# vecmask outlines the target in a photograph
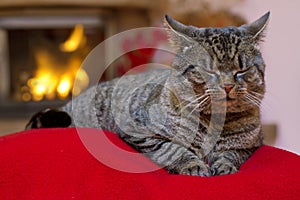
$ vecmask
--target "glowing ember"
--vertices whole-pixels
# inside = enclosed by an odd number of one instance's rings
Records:
[[[36,60],[38,65],[36,75],[32,78],[27,81],[27,85],[29,89],[31,96],[28,94],[22,96],[22,101],[28,101],[32,99],[34,101],[40,101],[44,99],[51,100],[57,98],[64,99],[68,98],[72,94],[77,95],[84,89],[88,86],[89,80],[88,76],[84,70],[80,68],[80,61],[79,63],[75,57],[74,60],[71,60],[67,63],[72,63],[61,68],[55,67],[55,63],[52,63],[51,57],[45,52],[41,51],[37,51],[35,55]],[[74,87],[74,93],[72,93],[73,85],[76,77],[77,81],[76,90]]]
[[[74,87],[74,92],[72,93],[73,85],[74,81],[76,77],[77,70],[70,71],[66,73],[62,74],[58,74],[54,75],[51,71],[42,73],[38,72],[36,77],[29,79],[27,83],[32,97],[32,100],[37,101],[43,100],[44,98],[48,100],[52,100],[57,97],[61,99],[67,99],[71,94],[77,95],[84,89],[88,86],[89,79],[86,73],[83,69],[79,69],[77,74],[81,74],[77,81],[76,87]],[[31,99],[28,93],[25,93],[22,98],[24,101],[28,101]]]
[[[15,75],[13,77],[14,81],[12,87],[12,98],[18,101],[28,102],[32,101],[55,100],[64,100],[70,98],[72,95],[77,96],[89,86],[89,77],[85,70],[80,68],[82,63],[90,51],[103,40],[103,29],[99,26],[92,27],[81,24],[76,24],[72,28],[68,27],[31,30],[21,30],[12,32],[11,35],[15,37],[21,35],[27,38],[24,43],[13,43],[14,50],[12,55],[18,55],[21,49],[28,46],[28,51],[21,57],[20,62],[14,61],[19,59],[14,59],[12,63]]]

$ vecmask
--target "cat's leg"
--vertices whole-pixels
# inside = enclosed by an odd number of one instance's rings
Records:
[[[185,152],[187,153],[183,153],[181,157],[173,163],[166,167],[167,170],[168,168],[169,173],[182,174],[186,175],[201,176],[210,176],[212,175],[209,167],[204,161],[200,159],[192,153],[190,152]]]
[[[219,175],[232,174],[237,172],[241,164],[245,162],[256,149],[257,148],[250,148],[252,149],[238,150],[231,150],[220,152],[212,152],[208,157],[208,161],[211,165],[210,168],[212,175]]]
[[[26,129],[42,128],[67,127],[71,125],[71,118],[68,113],[59,110],[47,108],[33,115],[27,124],[25,128]]]
[[[190,150],[183,146],[170,140],[163,138],[156,138],[154,137],[135,139],[131,137],[129,138],[123,138],[125,141],[148,157],[153,161],[162,167],[167,169],[169,173],[176,174],[181,174],[199,176],[211,176],[209,167],[206,163]]]

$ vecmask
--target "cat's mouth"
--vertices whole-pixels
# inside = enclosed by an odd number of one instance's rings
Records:
[[[230,97],[228,94],[225,99],[227,100],[225,101],[232,101],[236,100],[236,98]]]
[[[239,100],[239,98],[238,97],[234,97],[227,95],[224,97],[215,99],[211,99],[211,101],[212,105],[217,106],[224,107],[228,107],[226,108],[236,106]]]
[[[236,101],[238,98],[238,97],[233,96],[226,94],[228,95],[224,95],[215,97],[211,96],[211,100],[216,102],[221,103]]]

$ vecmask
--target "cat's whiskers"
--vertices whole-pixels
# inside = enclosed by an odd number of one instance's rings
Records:
[[[200,104],[203,100],[203,97],[205,99],[209,96],[206,94],[204,94],[200,96],[193,100],[182,108],[181,110],[183,111],[188,107],[195,103],[196,102],[201,100]]]
[[[206,94],[210,96],[211,98],[216,100],[220,99],[224,99],[226,96],[226,94],[218,89],[210,88],[211,89],[206,89]]]
[[[272,109],[265,101],[263,101],[262,97],[263,99],[264,95],[253,91],[248,92],[252,94],[252,96],[254,96],[259,99],[260,103],[260,105],[261,109],[269,111],[273,110]]]
[[[202,107],[202,111],[203,110],[203,106],[210,98],[210,96],[206,96],[206,98],[204,98],[201,102],[197,104],[187,116],[189,116],[197,109]]]
[[[260,98],[264,97],[264,95],[257,92],[251,91],[249,91],[249,93],[257,97],[262,97]]]
[[[263,95],[256,92],[251,91],[250,90],[249,95],[252,95],[250,96],[260,102],[260,105],[262,105],[262,101]]]
[[[254,95],[250,93],[247,93],[246,96],[248,96],[255,100],[256,100],[256,101],[261,103],[262,99],[261,98]]]
[[[194,101],[194,99],[199,97],[203,95],[204,94],[197,94],[199,95],[195,95],[188,98],[184,100],[177,105],[178,106],[180,107],[181,106],[185,103],[192,101],[190,100]]]
[[[247,102],[251,103],[251,104],[256,106],[259,107],[261,106],[261,99],[260,99],[249,93],[247,93],[244,97],[245,100],[247,100]]]
[[[215,89],[207,89],[206,92],[208,95],[216,95],[217,93],[217,95],[221,92],[219,90]]]

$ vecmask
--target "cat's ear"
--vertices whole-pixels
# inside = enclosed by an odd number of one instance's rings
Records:
[[[178,49],[188,46],[192,45],[196,41],[192,39],[193,35],[194,37],[196,32],[196,27],[191,26],[187,26],[171,18],[170,16],[166,15],[165,16],[165,26],[169,35],[169,38],[171,43],[174,47]]]
[[[270,15],[270,11],[269,11],[261,17],[255,21],[249,24],[243,25],[240,27],[239,27],[242,31],[246,31],[248,35],[249,33],[253,39],[257,41],[260,41],[264,36],[264,30],[265,30],[269,20]]]

